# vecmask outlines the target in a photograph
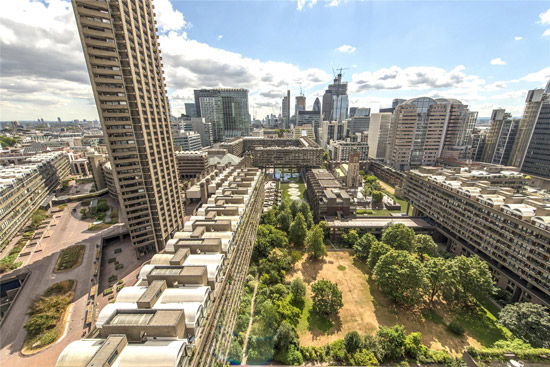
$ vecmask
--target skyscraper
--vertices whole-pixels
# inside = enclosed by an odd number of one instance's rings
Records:
[[[545,89],[538,89],[530,90],[527,95],[525,108],[518,128],[517,136],[510,158],[510,165],[518,167],[522,167],[535,127],[543,102],[549,98],[550,92],[550,80]]]
[[[197,117],[195,105],[195,103],[185,103],[185,107],[186,115],[188,115],[190,117]]]
[[[369,150],[368,155],[370,158],[382,160],[385,158],[386,148],[388,141],[388,136],[392,115],[391,113],[373,113],[370,118],[370,124],[368,134],[368,142]]]
[[[388,148],[386,152],[386,162],[395,168],[405,170],[422,165],[434,165],[436,161],[441,155],[442,151],[451,152],[457,143],[459,132],[467,121],[467,107],[457,100],[451,99],[434,99],[427,97],[420,97],[398,104],[393,113],[388,142]]]
[[[120,205],[127,224],[132,242],[138,255],[149,251],[162,249],[172,233],[183,227],[183,207],[177,177],[177,171],[170,125],[170,116],[152,4],[150,0],[144,0],[140,2],[89,0],[72,0],[73,6],[96,103],[108,149]]]
[[[283,98],[282,103],[282,110],[283,128],[289,128],[290,126],[290,90],[287,90],[287,95]]]
[[[317,97],[314,102],[312,110],[315,111],[321,111],[321,103],[318,97]]]
[[[521,167],[521,171],[529,174],[543,177],[550,178],[550,93],[549,93],[550,81],[542,101],[530,141]]]
[[[239,88],[237,89],[219,89],[222,98],[224,129],[224,136],[225,140],[241,136],[246,136],[250,135],[250,123],[251,125],[248,102],[248,90]]]
[[[295,106],[295,114],[296,118],[298,114],[298,111],[305,111],[306,109],[306,97],[302,95],[294,97],[296,101]]]
[[[486,144],[484,148],[482,159],[485,162],[496,164],[509,165],[510,154],[516,138],[519,120],[513,119],[510,113],[506,113],[504,109],[496,109],[492,111],[490,123],[490,128],[486,140]]]
[[[250,116],[248,106],[248,90],[244,89],[201,89],[194,91],[196,112],[198,117],[203,117],[207,123],[212,123],[213,136],[214,142],[222,142],[231,138],[241,136],[248,136],[250,132]]]
[[[347,92],[347,82],[342,82],[342,75],[340,72],[334,80],[334,83],[329,85],[323,96],[323,102],[322,109],[324,121],[342,121],[348,117],[348,110],[349,104]]]

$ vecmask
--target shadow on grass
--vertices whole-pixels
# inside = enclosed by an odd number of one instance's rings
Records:
[[[497,324],[496,318],[480,305],[476,304],[462,308],[456,311],[455,320],[485,347],[489,347],[497,341],[503,339],[509,339],[512,335],[508,330]]]
[[[309,257],[301,263],[301,268],[302,266],[301,273],[302,273],[304,282],[309,284],[317,280],[317,277],[326,262],[325,258],[316,260]]]
[[[339,315],[334,315],[330,317],[319,315],[312,310],[309,314],[307,319],[308,323],[308,329],[311,333],[314,338],[319,336],[326,335],[334,334],[340,331],[342,327],[342,323]]]

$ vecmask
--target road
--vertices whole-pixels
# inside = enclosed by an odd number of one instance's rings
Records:
[[[5,367],[54,366],[60,353],[69,343],[82,337],[85,330],[84,326],[89,292],[93,275],[93,263],[95,259],[95,249],[101,238],[100,232],[87,232],[89,223],[79,220],[71,214],[72,210],[78,203],[70,203],[62,213],[56,213],[60,216],[52,220],[57,224],[48,231],[49,237],[43,239],[42,244],[43,251],[33,253],[18,260],[27,264],[13,273],[29,269],[31,274],[16,300],[1,329],[0,346],[0,366]],[[50,347],[31,356],[24,356],[19,353],[26,336],[26,332],[23,327],[28,319],[27,312],[32,301],[40,297],[46,289],[53,284],[67,279],[75,279],[77,283],[72,308],[67,325],[68,329],[62,339]],[[81,266],[66,272],[58,273],[53,272],[59,253],[63,249],[77,243],[87,246]]]

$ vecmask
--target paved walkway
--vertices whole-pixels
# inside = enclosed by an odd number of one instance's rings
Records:
[[[89,223],[76,219],[70,213],[77,203],[70,203],[56,220],[56,226],[52,229],[49,237],[42,240],[42,252],[34,252],[23,259],[27,265],[9,274],[14,274],[28,269],[31,273],[13,306],[2,327],[0,341],[0,366],[13,367],[48,367],[55,366],[58,357],[61,352],[69,343],[82,337],[87,330],[85,322],[88,298],[92,279],[96,245],[100,243],[101,237],[101,232],[87,232]],[[77,281],[74,299],[66,333],[60,341],[48,348],[27,358],[19,353],[27,333],[23,327],[28,319],[27,313],[31,302],[40,297],[47,288],[56,282],[72,279]],[[52,272],[61,250],[77,243],[85,245],[86,249],[82,264],[78,267],[67,272],[57,273]]]

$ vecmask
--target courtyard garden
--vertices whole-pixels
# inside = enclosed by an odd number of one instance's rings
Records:
[[[476,257],[443,257],[429,235],[416,235],[413,230],[399,224],[388,226],[379,239],[368,233],[360,237],[354,230],[346,231],[339,247],[346,247],[350,250],[326,250],[326,222],[314,223],[307,203],[284,200],[280,205],[263,214],[258,230],[250,267],[228,357],[230,364],[264,364],[274,362],[289,365],[310,363],[360,365],[431,363],[460,366],[462,353],[466,348],[476,358],[489,360],[506,350],[527,356],[530,360],[543,359],[550,354],[547,344],[545,326],[550,323],[550,317],[545,309],[529,310],[519,307],[493,314],[479,302],[496,292],[487,264]],[[522,325],[534,314],[538,315],[537,324]],[[530,328],[537,329],[536,334],[527,332]]]

